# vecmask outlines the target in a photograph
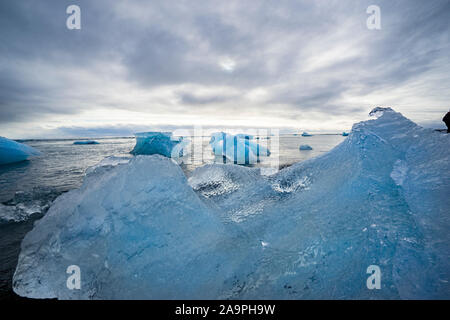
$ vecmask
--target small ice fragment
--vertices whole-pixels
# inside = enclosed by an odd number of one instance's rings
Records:
[[[88,145],[99,144],[99,142],[92,140],[84,140],[80,141],[76,141],[72,144],[77,145]]]
[[[307,145],[300,145],[299,149],[302,150],[312,150],[313,148],[311,146]]]

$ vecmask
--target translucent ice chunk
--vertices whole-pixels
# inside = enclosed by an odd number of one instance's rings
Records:
[[[0,137],[0,165],[5,164],[23,161],[29,159],[30,157],[40,155],[39,151],[31,147],[21,143],[2,137]]]

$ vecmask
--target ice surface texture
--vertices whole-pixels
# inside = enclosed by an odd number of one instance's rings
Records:
[[[45,188],[34,188],[31,192],[17,191],[12,199],[0,204],[0,225],[7,223],[23,222],[35,215],[39,215],[45,213],[48,209],[53,200],[57,197],[58,193],[51,189],[43,187]]]
[[[0,165],[17,162],[23,161],[29,159],[30,157],[40,155],[39,151],[31,147],[21,143],[2,137],[0,137]]]
[[[295,164],[271,176],[260,176],[260,169],[227,164],[213,164],[198,168],[187,181],[181,170],[172,160],[158,156],[139,156],[126,163],[115,166],[103,166],[87,176],[82,187],[60,196],[24,240],[13,282],[15,293],[30,297],[54,297],[66,299],[135,298],[204,298],[349,299],[450,298],[450,235],[450,182],[449,135],[422,128],[392,110],[384,110],[380,118],[355,124],[348,138],[329,152],[319,157]],[[66,267],[74,264],[81,268],[81,290],[66,289]],[[366,287],[367,267],[374,264],[381,268],[381,290],[370,290]]]
[[[240,254],[247,255],[248,250],[236,254],[232,249],[239,239],[234,239],[232,226],[227,228],[213,211],[203,203],[188,184],[180,167],[170,160],[159,156],[138,156],[132,159],[128,165],[120,165],[88,174],[81,188],[60,196],[23,242],[21,258],[14,277],[15,291],[21,295],[32,297],[85,298],[196,298],[219,295],[227,278],[232,278],[234,271],[239,269]],[[66,268],[70,265],[78,265],[82,273],[81,290],[68,290],[66,286]]]
[[[105,158],[101,161],[95,165],[90,167],[86,170],[86,174],[90,174],[100,170],[106,170],[119,165],[125,164],[129,162],[131,158],[129,157],[110,156]]]
[[[131,153],[135,155],[150,155],[157,154],[162,155],[166,157],[179,157],[183,156],[183,149],[184,143],[182,143],[183,139],[181,138],[176,138],[172,136],[172,133],[168,132],[143,132],[141,133],[136,133],[136,144],[134,148]]]
[[[237,164],[254,164],[261,160],[262,158],[270,155],[270,151],[265,147],[256,141],[254,141],[254,136],[242,134],[233,135],[222,132],[212,133],[210,143],[214,155],[219,156],[224,156],[229,162]]]

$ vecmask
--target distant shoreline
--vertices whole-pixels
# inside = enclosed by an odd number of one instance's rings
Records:
[[[76,138],[78,137],[70,138],[41,138],[19,139],[10,139],[19,142],[28,142],[49,141],[72,141],[77,140],[81,141],[88,140],[98,140],[121,139],[133,139],[136,137],[134,136],[119,136],[115,137],[111,136],[112,137],[84,137]],[[318,136],[329,135],[334,136],[336,135],[341,137],[342,133],[312,133],[312,136]],[[285,133],[281,134],[278,135],[282,136],[299,136],[302,134],[300,133]],[[203,137],[210,137],[209,135],[207,136],[200,136]],[[435,129],[439,131],[441,129]],[[193,136],[188,136],[191,137],[195,137]]]

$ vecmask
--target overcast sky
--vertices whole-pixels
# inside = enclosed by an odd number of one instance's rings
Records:
[[[450,107],[450,51],[449,36],[450,0],[364,1],[256,1],[208,0],[102,1],[1,0],[0,5],[0,135],[13,138],[125,135],[144,130],[171,129],[196,125],[211,127],[243,127],[336,132],[350,129],[353,123],[366,119],[371,108],[379,105],[392,106],[417,123],[428,126],[443,127],[441,120]],[[81,7],[81,30],[69,30],[66,26],[66,9],[71,3]],[[378,5],[381,10],[381,30],[369,30],[366,25],[368,5]]]

